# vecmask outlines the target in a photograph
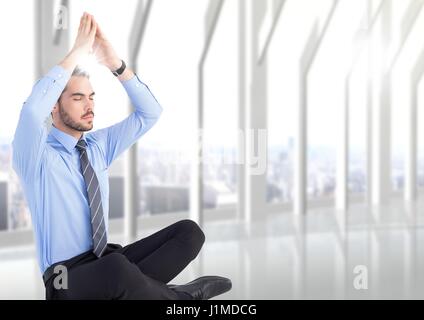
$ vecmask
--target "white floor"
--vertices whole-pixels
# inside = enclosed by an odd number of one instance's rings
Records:
[[[423,205],[407,206],[397,202],[386,208],[371,210],[362,205],[353,206],[348,214],[337,213],[333,210],[325,209],[312,211],[303,219],[295,218],[289,213],[276,214],[263,221],[247,225],[234,221],[219,222],[207,224],[204,229],[207,239],[199,257],[176,278],[172,283],[183,283],[201,275],[220,275],[230,277],[233,282],[233,289],[218,298],[229,299],[386,299],[424,298],[424,248],[424,220]],[[0,299],[44,299],[44,289],[36,262],[33,247],[0,249]]]

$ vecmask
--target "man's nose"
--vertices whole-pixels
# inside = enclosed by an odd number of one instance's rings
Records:
[[[89,99],[88,99],[85,105],[85,109],[87,110],[89,109],[93,109],[94,107],[94,101],[93,101]]]
[[[93,107],[88,105],[86,105],[86,107],[84,109],[84,114],[86,115],[92,113],[94,114]]]

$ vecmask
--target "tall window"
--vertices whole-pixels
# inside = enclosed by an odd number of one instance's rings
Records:
[[[417,181],[419,189],[424,187],[424,126],[420,124],[424,123],[424,81],[421,81],[418,87],[418,99],[417,114],[418,112],[417,121],[418,124],[417,129],[418,138],[417,141],[418,146],[417,165],[417,172],[418,176]]]
[[[180,212],[189,210],[190,166],[190,143],[194,131],[195,111],[198,106],[198,62],[200,58],[200,52],[204,39],[204,15],[208,4],[206,0],[192,0],[178,1],[156,0],[153,4],[141,48],[138,63],[139,76],[149,87],[164,110],[158,123],[139,141],[138,159],[140,202],[140,215],[152,215],[171,212]]]
[[[268,203],[290,202],[293,198],[294,143],[296,111],[298,107],[299,85],[299,75],[298,56],[299,38],[303,37],[303,32],[299,31],[299,21],[301,4],[294,2],[288,2],[284,7],[267,53],[268,68],[267,72],[268,108],[268,151],[267,184],[266,198]],[[292,30],[298,30],[295,34]]]
[[[349,83],[349,152],[348,189],[351,195],[365,194],[367,189],[367,113],[367,101],[368,59],[368,52],[365,47],[358,59],[352,71]]]
[[[358,56],[360,47],[364,46],[365,42],[358,38],[358,33],[363,28],[365,20],[368,1],[340,1],[336,7],[333,15],[328,25],[327,31],[323,34],[324,22],[328,17],[330,11],[323,6],[318,15],[320,22],[317,26],[323,38],[308,79],[308,191],[309,199],[324,198],[333,198],[336,185],[337,151],[345,142],[341,140],[344,130],[344,110],[348,112],[350,130],[349,134],[348,175],[348,189],[352,192],[363,192],[365,188],[365,134],[365,111],[366,106],[364,81],[366,77],[361,66],[358,66]],[[362,56],[362,65],[367,61],[366,56]],[[361,82],[357,80],[362,77]]]
[[[214,208],[222,206],[235,204],[237,200],[237,167],[236,148],[237,144],[238,86],[238,1],[225,1],[218,22],[205,66],[204,75],[204,129],[203,133],[204,149],[203,175],[204,179],[203,208]]]
[[[2,46],[0,61],[13,61],[17,63],[3,63],[4,76],[0,78],[0,86],[2,90],[2,98],[0,124],[0,231],[28,228],[31,222],[29,212],[18,177],[12,169],[11,160],[12,151],[11,146],[19,115],[23,103],[31,91],[34,80],[35,59],[34,54],[34,1],[17,0],[12,2],[6,1],[0,3],[0,10],[3,14],[0,23]],[[15,25],[18,17],[20,26],[11,30],[11,26]]]
[[[397,60],[392,53],[389,58],[395,63],[392,70],[391,102],[391,156],[392,154],[391,173],[392,189],[395,191],[400,191],[404,189],[405,179],[405,157],[407,136],[409,135],[408,128],[407,119],[409,111],[407,106],[410,102],[410,87],[411,85],[409,80],[410,74],[405,73],[406,69],[402,61],[403,55],[405,52],[405,46],[400,47],[402,34],[406,22],[404,18],[406,11],[411,4],[411,0],[407,1],[395,1],[392,3],[391,28],[391,44],[393,48],[403,48]],[[414,59],[415,59],[420,47],[421,46],[413,45]],[[395,50],[388,50],[389,54]]]

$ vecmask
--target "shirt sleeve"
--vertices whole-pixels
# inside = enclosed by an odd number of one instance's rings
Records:
[[[129,80],[121,82],[126,91],[135,109],[129,116],[120,122],[107,128],[101,129],[89,134],[103,149],[105,154],[106,165],[109,167],[112,162],[124,151],[132,145],[154,125],[158,121],[163,109],[154,96],[146,84],[144,84],[136,75]]]
[[[13,156],[12,165],[16,172],[24,179],[29,179],[33,177],[41,163],[41,158],[45,148],[48,133],[45,123],[48,117],[70,78],[70,72],[60,66],[55,66],[43,77],[36,82],[30,95],[24,103],[20,113],[19,119],[12,144],[13,150]]]

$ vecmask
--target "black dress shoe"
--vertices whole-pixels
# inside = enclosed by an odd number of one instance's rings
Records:
[[[196,300],[207,300],[211,298],[224,293],[228,291],[232,288],[232,284],[230,279],[222,277],[216,276],[203,276],[188,283],[183,285],[168,285],[169,288],[176,291],[183,292],[188,294]]]

